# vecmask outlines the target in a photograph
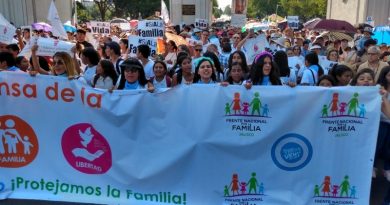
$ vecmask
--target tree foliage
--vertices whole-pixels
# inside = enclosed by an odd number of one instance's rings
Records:
[[[223,14],[228,15],[228,16],[232,15],[232,10],[230,6],[231,5],[227,5],[224,9]]]
[[[302,20],[306,21],[315,17],[324,18],[326,15],[327,4],[327,0],[280,0],[280,4],[283,8],[286,11],[287,15],[295,16],[299,16]]]
[[[249,0],[248,11],[248,17],[255,18],[263,18],[269,15],[276,13],[276,9],[278,15],[283,16],[298,16],[305,21],[315,17],[324,18],[326,15],[327,4],[327,0]]]

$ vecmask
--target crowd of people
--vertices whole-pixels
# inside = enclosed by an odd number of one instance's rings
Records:
[[[222,29],[211,28],[203,30],[196,28],[192,25],[187,25],[178,31],[167,27],[166,32],[174,33],[195,43],[177,45],[173,40],[165,41],[165,53],[151,56],[151,48],[146,45],[138,45],[135,55],[129,51],[128,36],[137,32],[129,32],[123,36],[95,36],[96,45],[91,44],[87,38],[88,29],[81,27],[74,33],[67,32],[69,40],[76,43],[72,55],[65,52],[58,52],[51,56],[37,56],[38,44],[31,47],[31,58],[17,55],[30,39],[32,34],[50,38],[50,34],[43,31],[18,30],[14,39],[19,43],[11,44],[0,43],[0,71],[23,72],[33,75],[51,75],[80,81],[94,88],[107,90],[111,92],[115,90],[126,90],[145,89],[151,92],[161,88],[168,88],[183,85],[200,84],[241,85],[249,89],[253,86],[322,86],[326,87],[341,86],[372,86],[379,84],[382,88],[383,99],[382,112],[376,154],[376,159],[384,159],[384,175],[390,182],[390,103],[390,96],[386,94],[390,91],[390,45],[383,44],[377,45],[377,41],[371,37],[373,35],[371,27],[359,27],[353,38],[332,39],[325,33],[305,30],[295,31],[289,28],[282,30],[276,28],[263,31],[256,31],[249,29],[244,32],[239,28],[229,27]],[[258,52],[252,63],[247,61],[245,43],[248,39],[255,38],[259,35],[265,35],[270,47]],[[379,173],[376,168],[373,169],[373,178]],[[390,193],[385,200],[390,201]]]

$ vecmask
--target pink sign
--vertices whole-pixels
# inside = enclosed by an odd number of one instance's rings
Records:
[[[91,124],[85,123],[81,123],[72,126],[67,129],[64,133],[62,139],[62,147],[64,155],[69,164],[74,168],[79,171],[83,173],[90,174],[103,174],[111,168],[112,164],[112,155],[110,147],[106,139],[98,132],[94,128]]]

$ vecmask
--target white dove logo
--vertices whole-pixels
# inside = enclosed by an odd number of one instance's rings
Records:
[[[87,128],[83,133],[80,129],[79,131],[79,134],[81,138],[82,138],[81,143],[84,147],[87,147],[88,145],[91,141],[94,136],[91,132],[91,127]]]
[[[83,158],[89,161],[93,161],[98,158],[104,154],[104,152],[103,150],[99,150],[94,153],[91,153],[86,149],[88,145],[92,140],[94,136],[91,132],[91,127],[88,127],[83,133],[80,129],[79,131],[79,135],[81,139],[81,144],[85,147],[83,148],[76,148],[72,150],[72,152],[74,156]]]

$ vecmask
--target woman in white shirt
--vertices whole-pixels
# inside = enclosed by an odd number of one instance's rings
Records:
[[[168,66],[168,67],[172,67],[172,65],[176,63],[177,57],[177,47],[174,41],[170,40],[167,44],[167,53],[165,54],[165,58],[164,60]]]
[[[96,74],[93,78],[91,82],[92,87],[96,88],[105,89],[112,89],[115,85],[118,78],[114,66],[110,60],[102,60],[97,64]]]

